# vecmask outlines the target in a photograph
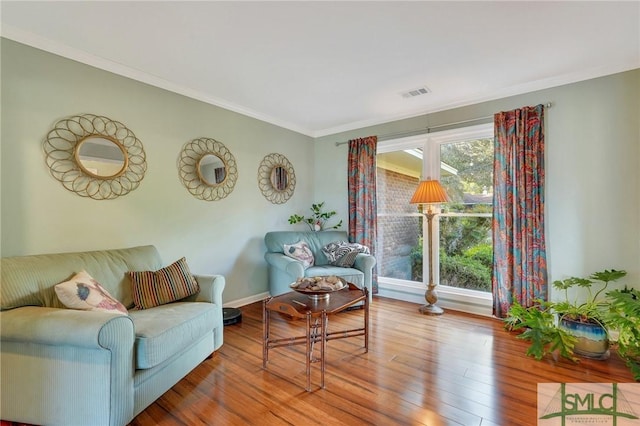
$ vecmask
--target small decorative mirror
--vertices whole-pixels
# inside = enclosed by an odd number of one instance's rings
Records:
[[[205,154],[198,162],[197,172],[199,177],[202,182],[210,186],[221,184],[226,177],[226,172],[224,162],[217,155],[211,154]]]
[[[82,196],[98,200],[111,199],[124,195],[138,187],[146,171],[146,157],[141,141],[123,124],[105,117],[88,114],[69,117],[58,121],[45,139],[44,148],[47,164],[53,177],[60,181],[66,189]]]
[[[273,188],[277,191],[283,191],[287,189],[288,183],[288,176],[286,168],[282,166],[275,166],[271,172],[271,176],[270,180]]]
[[[271,202],[275,204],[281,204],[286,202],[294,193],[296,181],[293,167],[286,157],[280,154],[273,153],[264,157],[258,169],[258,181],[259,187],[264,197]]]
[[[75,154],[75,160],[82,171],[91,176],[100,179],[105,179],[118,177],[125,172],[128,161],[124,147],[116,140],[102,136],[97,136],[91,135],[83,139],[76,145]]]
[[[231,194],[237,179],[237,165],[234,157],[222,142],[207,138],[197,138],[185,144],[179,158],[179,175],[184,185],[192,195],[201,200],[210,201],[220,200]]]

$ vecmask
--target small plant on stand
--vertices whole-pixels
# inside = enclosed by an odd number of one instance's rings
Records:
[[[342,219],[335,225],[330,227],[326,227],[326,221],[338,213],[334,211],[324,212],[322,210],[324,202],[315,204],[312,204],[311,210],[312,214],[310,217],[307,217],[295,214],[291,215],[288,221],[291,224],[296,224],[302,222],[306,223],[309,227],[311,231],[320,231],[328,229],[338,229],[342,224]]]

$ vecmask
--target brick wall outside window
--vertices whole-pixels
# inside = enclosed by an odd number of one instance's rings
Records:
[[[411,280],[411,250],[418,245],[418,238],[422,235],[422,222],[421,217],[395,217],[383,216],[378,218],[377,261],[378,274],[381,276],[402,279]],[[417,178],[384,169],[377,168],[377,206],[379,214],[405,214],[418,212],[417,205],[408,204],[419,182]]]

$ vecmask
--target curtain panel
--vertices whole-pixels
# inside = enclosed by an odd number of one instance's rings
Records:
[[[492,284],[493,300],[493,312],[496,317],[505,317],[512,303],[516,301],[526,307],[532,306],[537,298],[546,300],[548,290],[544,222],[545,177],[544,164],[544,105],[538,105],[495,114],[494,119],[494,190],[493,239],[494,251]]]
[[[348,191],[349,225],[348,234],[351,242],[359,243],[369,247],[372,255],[376,256],[377,222],[376,183],[376,161],[377,139],[376,135],[364,138],[360,138],[349,141],[348,156]],[[378,293],[377,268],[374,268],[372,275],[372,293]]]

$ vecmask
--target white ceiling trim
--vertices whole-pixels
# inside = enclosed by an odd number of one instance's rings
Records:
[[[363,128],[400,120],[476,104],[551,88],[627,71],[640,68],[640,59],[623,64],[608,64],[600,67],[583,70],[573,73],[518,85],[491,92],[491,94],[466,98],[458,101],[441,105],[433,109],[422,109],[414,112],[385,117],[384,119],[366,120],[351,123],[314,132],[314,137],[320,137]],[[540,103],[552,102],[552,99],[541,99]],[[425,123],[425,128],[434,123]]]
[[[100,69],[144,83],[225,109],[309,136],[314,138],[314,132],[310,130],[243,107],[222,99],[209,96],[190,88],[179,85],[143,71],[112,61],[46,38],[16,28],[9,25],[3,25],[1,29],[2,37],[70,59]]]
[[[154,75],[63,44],[8,25],[2,25],[0,33],[3,37],[103,70],[169,91],[290,130],[314,138],[340,133],[437,112],[532,92],[630,70],[640,68],[640,57],[627,63],[607,64],[556,77],[529,82],[478,96],[474,96],[438,106],[433,109],[420,109],[407,113],[348,123],[344,125],[314,131],[238,105],[223,99],[206,95],[199,91],[179,85]],[[549,102],[553,99],[544,99],[539,102]]]

